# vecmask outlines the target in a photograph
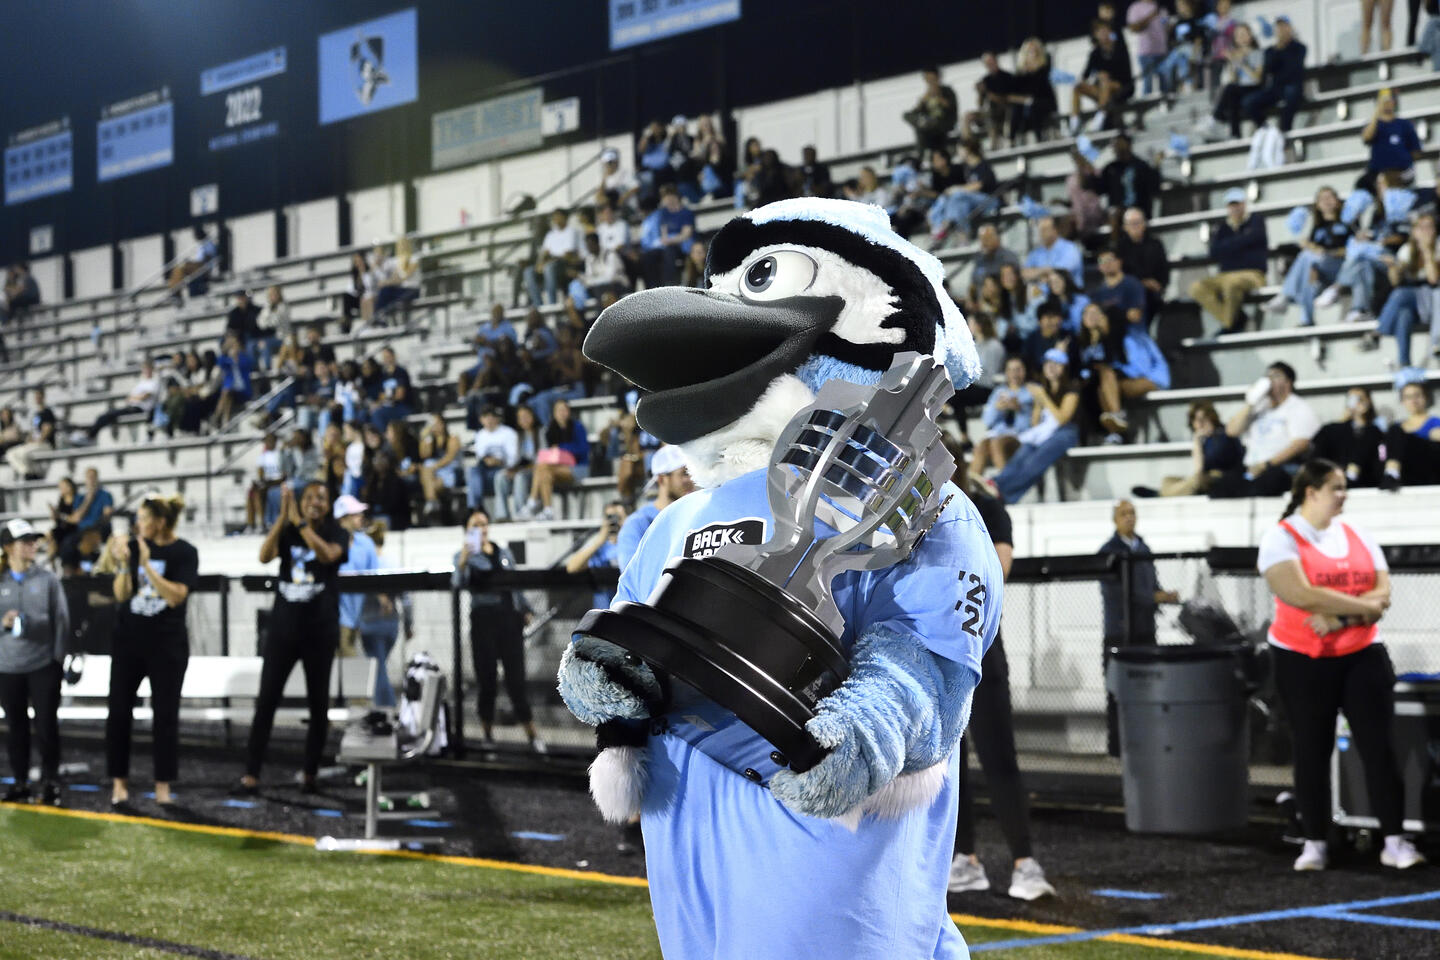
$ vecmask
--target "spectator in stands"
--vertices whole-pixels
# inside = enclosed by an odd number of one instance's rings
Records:
[[[1084,311],[1081,331],[1070,343],[1070,368],[1078,373],[1091,408],[1096,410],[1101,428],[1106,432],[1105,444],[1123,444],[1128,428],[1128,418],[1123,406],[1121,379],[1116,369],[1125,362],[1125,320],[1118,308],[1107,308],[1093,301]]]
[[[71,477],[63,476],[57,481],[57,500],[49,504],[48,508],[52,521],[52,528],[45,536],[46,543],[45,554],[52,565],[59,560],[59,547],[76,529],[77,516],[73,516],[79,501],[75,482]]]
[[[1151,95],[1155,78],[1169,51],[1168,31],[1169,17],[1155,0],[1133,0],[1126,11],[1126,28],[1135,35],[1135,53],[1140,69],[1144,96]],[[1161,76],[1161,92],[1169,93],[1170,89]]]
[[[647,286],[678,285],[680,278],[681,261],[694,242],[695,218],[693,211],[685,207],[678,192],[668,187],[661,189],[661,203],[657,211],[659,231],[658,246],[645,255],[645,276]]]
[[[653,500],[642,505],[624,520],[616,538],[616,566],[622,571],[637,551],[641,539],[659,513],[672,503],[696,490],[688,471],[688,462],[678,446],[667,445],[659,448],[653,456],[650,469],[652,477],[649,485],[655,486],[656,496]]]
[[[30,413],[30,427],[28,441],[12,447],[5,454],[6,460],[20,480],[35,479],[39,472],[34,465],[34,457],[41,452],[53,449],[55,445],[57,420],[53,412],[46,403],[46,395],[43,387],[37,387],[33,389]]]
[[[1231,41],[1225,46],[1223,68],[1219,76],[1220,92],[1213,112],[1199,132],[1203,139],[1213,138],[1220,123],[1228,123],[1230,137],[1240,138],[1244,103],[1258,90],[1264,74],[1264,53],[1259,49],[1249,24],[1237,22],[1234,27]]]
[[[1203,19],[1196,15],[1195,0],[1176,0],[1176,15],[1169,20],[1167,38],[1170,50],[1157,69],[1163,92],[1171,96],[1191,89],[1192,69],[1203,61],[1208,35]]]
[[[421,464],[418,439],[408,423],[403,419],[390,420],[386,427],[384,448],[391,456],[394,463],[396,472],[405,486],[407,497],[413,499],[421,493],[420,476]]]
[[[1019,49],[1013,91],[1010,96],[1011,106],[1010,126],[1012,142],[1022,142],[1025,133],[1033,133],[1037,142],[1047,137],[1058,109],[1055,91],[1051,81],[1051,59],[1039,37],[1029,37]]]
[[[258,335],[257,324],[260,309],[251,299],[248,290],[241,289],[234,294],[234,305],[227,314],[224,335],[234,335],[240,342],[245,348]]]
[[[442,515],[442,498],[449,490],[459,489],[462,444],[459,436],[451,433],[442,413],[434,412],[420,433],[418,454],[421,462],[419,476],[423,502],[422,515],[428,523]]]
[[[390,422],[404,419],[410,416],[413,407],[411,379],[407,369],[398,363],[396,353],[392,347],[386,346],[379,353],[380,383],[379,404],[372,413],[371,420],[379,430],[384,431]]]
[[[356,420],[346,420],[343,424],[343,481],[339,488],[342,495],[358,496],[368,467],[369,454],[364,441],[360,422]]]
[[[486,357],[492,354],[501,339],[507,339],[513,344],[518,340],[515,328],[506,317],[504,308],[499,302],[492,305],[488,322],[481,325],[472,339],[477,351],[477,361],[476,365],[460,373],[457,382],[457,395],[463,397],[468,393],[480,373]]]
[[[472,511],[484,505],[486,499],[497,493],[496,477],[500,474],[517,466],[519,438],[515,429],[503,423],[501,409],[492,406],[486,408],[481,414],[481,429],[476,432],[472,441],[476,463],[467,470],[467,504]],[[510,518],[510,506],[504,497],[498,497],[496,515],[503,522]]]
[[[1440,484],[1440,417],[1433,413],[1431,389],[1418,371],[1408,370],[1398,375],[1396,381],[1405,416],[1392,424],[1385,433],[1384,444],[1387,458],[1381,483],[1387,490],[1401,486],[1422,486]]]
[[[1147,214],[1137,206],[1125,209],[1121,220],[1122,230],[1115,240],[1114,249],[1120,261],[1123,273],[1137,279],[1145,289],[1147,319],[1153,320],[1161,314],[1170,280],[1170,265],[1168,255],[1161,241],[1149,232]]]
[[[1191,472],[1185,476],[1168,476],[1163,478],[1158,491],[1147,486],[1137,486],[1132,489],[1133,494],[1140,497],[1201,495],[1207,493],[1214,480],[1226,471],[1243,466],[1244,449],[1238,440],[1227,433],[1212,403],[1208,401],[1193,401],[1186,415],[1192,433]]]
[[[790,167],[780,160],[777,151],[766,148],[761,154],[757,171],[751,179],[754,196],[753,206],[760,206],[795,196],[792,184],[793,172]]]
[[[1101,580],[1101,589],[1104,624],[1103,631],[1105,647],[1137,645],[1153,646],[1157,644],[1155,618],[1160,604],[1176,604],[1181,602],[1177,592],[1163,590],[1160,586],[1150,548],[1136,532],[1137,512],[1134,504],[1126,499],[1116,503],[1112,516],[1115,532],[1098,550],[1101,555],[1113,554],[1130,558],[1129,587],[1128,634],[1125,598],[1121,593],[1121,583],[1117,580]]]
[[[708,249],[704,242],[697,240],[692,246],[684,261],[681,276],[681,286],[703,288],[705,284],[705,272]]]
[[[483,589],[490,573],[514,571],[517,566],[509,550],[490,539],[490,517],[483,508],[474,508],[467,521],[462,546],[455,559],[453,584],[456,589],[469,588],[471,652],[477,683],[478,716],[482,729],[482,746],[492,747],[497,687],[497,659],[503,666],[507,693],[515,722],[522,726],[533,751],[544,754],[547,750],[533,723],[526,680],[523,628],[532,620],[533,614],[521,591],[502,588]]]
[[[168,286],[172,296],[178,299],[180,287],[193,276],[208,272],[218,255],[217,247],[203,227],[197,224],[192,229],[193,246],[185,259],[171,270],[168,280]],[[192,285],[191,294],[197,293]]]
[[[111,532],[111,521],[114,511],[114,499],[110,492],[101,486],[98,471],[95,467],[88,467],[84,474],[84,488],[78,505],[68,518],[75,528],[61,543],[59,549],[62,566],[68,569],[78,568],[83,557],[89,554],[97,546],[109,539]]]
[[[495,476],[497,498],[507,517],[519,514],[529,498],[536,455],[543,446],[543,429],[538,418],[530,407],[522,405],[515,409],[515,430],[517,437],[517,458],[514,465],[503,470]]]
[[[982,54],[980,59],[984,72],[975,86],[978,109],[967,117],[966,132],[972,135],[977,132],[989,142],[991,149],[999,149],[1006,134],[1012,111],[1011,97],[1015,89],[1015,75],[1002,69],[994,52],[988,51]]]
[[[18,331],[25,314],[42,302],[38,284],[30,270],[28,262],[21,260],[11,265],[6,274],[4,286],[4,303],[0,310],[0,321],[6,322]],[[3,342],[0,342],[0,352],[3,352]],[[9,354],[5,354],[7,363]]]
[[[1214,0],[1214,20],[1208,23],[1207,28],[1210,45],[1205,79],[1211,91],[1211,101],[1215,101],[1220,91],[1221,78],[1228,63],[1228,53],[1234,46],[1234,35],[1239,23],[1232,14],[1232,0]]]
[[[1069,374],[1069,356],[1060,350],[1051,350],[1044,358],[1041,382],[1025,384],[1034,402],[1031,425],[1017,436],[1021,443],[1003,469],[995,477],[995,484],[1005,503],[1014,504],[1043,477],[1045,471],[1079,441],[1076,419],[1080,401],[1079,388]]]
[[[219,365],[215,351],[207,349],[202,356],[191,352],[186,361],[187,384],[184,389],[185,405],[180,424],[182,431],[197,434],[213,414],[218,404],[226,373]]]
[[[0,408],[0,455],[24,441],[24,432],[12,406],[7,405]]]
[[[1294,393],[1295,371],[1287,364],[1278,361],[1267,367],[1267,373],[1248,389],[1244,403],[1226,424],[1226,433],[1242,441],[1245,448],[1246,465],[1225,472],[1212,483],[1209,496],[1216,498],[1281,495],[1288,489],[1295,472],[1306,458],[1312,439],[1321,427],[1313,408]]]
[[[1064,328],[1066,310],[1058,299],[1051,297],[1040,302],[1035,310],[1037,327],[1025,336],[1016,355],[1022,359],[1028,369],[1038,369],[1043,363],[1043,355],[1052,348],[1062,345],[1074,333]]]
[[[1414,163],[1422,157],[1422,146],[1414,124],[1408,119],[1397,116],[1398,98],[1393,89],[1385,88],[1378,93],[1374,113],[1361,132],[1361,141],[1368,146],[1370,153],[1366,173],[1356,185],[1373,193],[1377,191],[1376,181],[1379,174],[1385,171],[1400,171],[1404,183],[1414,182]]]
[[[1391,22],[1394,0],[1360,0],[1361,37],[1360,42],[1360,55],[1365,57],[1370,51],[1375,16],[1378,9],[1380,26],[1380,52],[1388,52],[1391,48],[1393,37]],[[1412,25],[1410,45],[1414,42]],[[1411,3],[1412,8],[1416,7],[1416,3]]]
[[[1112,142],[1113,159],[1102,169],[1101,176],[1110,207],[1112,222],[1112,233],[1118,233],[1123,211],[1132,207],[1138,208],[1148,216],[1152,216],[1160,186],[1160,177],[1155,167],[1133,153],[1131,138],[1126,133],[1119,133]]]
[[[560,290],[573,274],[578,271],[583,247],[583,238],[579,227],[568,223],[569,218],[563,209],[555,209],[550,216],[550,225],[541,243],[538,256],[533,266],[523,269],[523,281],[532,308],[539,307],[543,302],[558,304]],[[542,302],[540,282],[544,279],[544,298]]]
[[[1274,19],[1275,44],[1264,52],[1263,78],[1260,88],[1246,95],[1242,103],[1242,111],[1258,126],[1263,125],[1266,114],[1272,107],[1278,106],[1280,110],[1279,129],[1287,134],[1303,100],[1304,64],[1307,50],[1304,44],[1295,39],[1293,26],[1288,16],[1281,14]]]
[[[938,66],[928,66],[921,71],[924,90],[915,106],[904,114],[904,119],[915,130],[917,147],[921,152],[947,149],[950,134],[958,118],[958,98],[952,88],[940,82],[940,72]]]
[[[998,278],[1002,298],[1000,311],[995,314],[997,335],[1013,350],[1039,325],[1034,312],[1039,305],[1030,301],[1030,286],[1026,284],[1017,268],[1006,265],[1001,267]]]
[[[552,501],[555,490],[569,487],[588,477],[589,461],[589,442],[583,427],[573,415],[568,402],[561,400],[554,403],[549,421],[544,430],[544,447],[537,452],[533,476],[533,491],[525,509],[526,516],[548,520],[553,519]]]
[[[1051,298],[1057,301],[1062,307],[1065,317],[1063,324],[1064,329],[1071,332],[1077,332],[1080,328],[1084,308],[1089,302],[1088,296],[1082,292],[1072,273],[1066,270],[1052,270],[1042,281]],[[1038,364],[1031,369],[1039,369]]]
[[[342,330],[348,333],[354,320],[362,315],[362,307],[366,312],[370,309],[366,304],[366,299],[374,296],[369,287],[371,276],[363,254],[358,252],[353,252],[350,257],[348,286],[341,294],[342,308]]]
[[[971,412],[985,405],[993,389],[1003,378],[1006,353],[1004,344],[997,335],[996,325],[991,315],[983,311],[971,311],[966,318],[968,326],[975,341],[977,354],[981,363],[981,373],[971,385],[957,392],[950,400],[950,406],[956,411],[962,433]]]
[[[976,443],[971,467],[974,476],[981,477],[992,467],[997,471],[1004,469],[1010,457],[1020,445],[1019,435],[1031,426],[1035,400],[1027,385],[1028,370],[1026,362],[1019,356],[1011,356],[1004,363],[1004,383],[992,389],[981,415],[982,422],[986,429],[986,436]]]
[[[257,336],[251,347],[258,354],[256,358],[264,369],[271,370],[273,356],[292,335],[293,330],[289,305],[284,299],[282,288],[278,285],[271,285],[266,291],[266,302],[257,319],[256,328]]]
[[[374,451],[361,491],[361,497],[371,505],[375,519],[384,521],[391,530],[402,531],[408,529],[411,524],[410,496],[405,483],[399,472],[399,454],[383,447]]]
[[[1036,222],[1038,245],[1030,251],[1024,262],[1023,279],[1030,281],[1043,280],[1050,270],[1064,271],[1070,273],[1078,288],[1083,285],[1083,255],[1078,245],[1060,236],[1054,218],[1046,215]]]
[[[552,385],[538,392],[526,402],[538,415],[552,409],[554,403],[559,400],[573,401],[584,397],[585,359],[580,350],[575,331],[571,326],[561,326],[557,335],[557,348],[548,361],[548,368],[545,381]]]
[[[764,151],[761,141],[753,136],[745,140],[735,175],[735,198],[737,209],[754,206],[758,199],[758,188],[755,179],[759,174]]]
[[[889,192],[880,183],[873,166],[867,165],[862,167],[855,181],[843,185],[842,192],[846,199],[884,207],[888,204]]]
[[[613,148],[608,148],[602,152],[601,167],[601,181],[596,191],[594,201],[597,207],[607,206],[625,209],[635,205],[640,189],[639,183],[632,173],[621,168],[619,151]]]
[[[1101,0],[1096,5],[1095,19],[1104,25],[1109,29],[1112,38],[1127,62],[1131,59],[1123,26],[1118,19],[1116,3],[1112,0]]]
[[[379,569],[379,555],[373,540],[364,532],[366,512],[371,509],[370,505],[352,496],[341,496],[335,500],[332,512],[335,520],[348,537],[346,545],[346,560],[338,567],[341,574],[371,572]],[[356,656],[360,651],[359,625],[366,593],[342,592],[338,602],[339,637],[338,654],[343,657]]]
[[[972,223],[976,216],[990,213],[999,206],[996,196],[997,178],[981,152],[979,144],[970,138],[961,142],[962,163],[947,177],[948,185],[942,190],[932,184],[938,195],[928,215],[934,243],[943,243],[952,229],[956,229],[960,243],[968,243],[971,237]],[[937,151],[933,157],[946,157],[943,166],[947,168],[951,165],[943,152]]]
[[[1237,332],[1243,328],[1242,306],[1247,295],[1264,284],[1269,250],[1264,218],[1257,214],[1247,214],[1247,202],[1243,188],[1233,187],[1224,196],[1227,212],[1226,218],[1212,228],[1209,243],[1210,257],[1217,261],[1217,274],[1197,281],[1190,287],[1190,296],[1220,323],[1219,333]]]
[[[802,160],[797,172],[799,187],[799,196],[814,197],[832,197],[836,193],[828,164],[819,162],[816,147],[808,145],[802,148]]]
[[[306,484],[324,478],[321,452],[316,449],[310,429],[297,428],[291,434],[282,452],[283,471],[292,490],[298,495]]]
[[[1018,256],[1001,245],[999,233],[995,225],[991,223],[982,223],[977,232],[978,250],[972,260],[972,269],[970,278],[968,299],[972,302],[978,300],[979,289],[986,276],[993,275],[997,277],[1001,266],[1008,265],[1019,268],[1021,264]]]
[[[570,283],[569,294],[577,307],[582,307],[592,298],[601,301],[601,309],[630,290],[624,262],[616,250],[604,250],[597,232],[585,235],[585,252],[581,274]]]
[[[1314,436],[1311,456],[1333,461],[1343,468],[1350,486],[1372,488],[1380,485],[1383,469],[1382,446],[1385,442],[1385,436],[1376,422],[1377,416],[1370,392],[1362,387],[1354,387],[1346,392],[1344,417],[1340,420],[1323,425]]]
[[[1081,124],[1080,115],[1085,98],[1093,101],[1097,110],[1090,125],[1091,131],[1119,125],[1121,107],[1134,93],[1134,84],[1128,50],[1118,41],[1117,34],[1110,23],[1097,18],[1092,24],[1091,36],[1093,45],[1080,79],[1072,89],[1070,131],[1073,136],[1079,132]]]
[[[1388,268],[1391,291],[1380,314],[1375,330],[1362,335],[1362,349],[1376,349],[1382,336],[1394,336],[1397,350],[1396,363],[1402,368],[1411,366],[1411,344],[1413,331],[1429,315],[1430,324],[1440,323],[1432,313],[1436,290],[1440,285],[1440,251],[1437,247],[1436,215],[1432,213],[1425,213],[1416,218],[1410,237]]]
[[[1100,281],[1089,293],[1091,302],[1101,307],[1116,310],[1128,325],[1138,326],[1143,330],[1148,323],[1146,290],[1139,280],[1125,272],[1120,256],[1114,248],[1108,248],[1101,251],[1098,258]]]
[[[91,426],[82,431],[76,431],[71,438],[71,444],[82,445],[93,444],[101,431],[125,417],[143,414],[148,420],[161,396],[161,383],[156,374],[154,362],[147,358],[142,363],[139,377],[122,404],[99,414]]]
[[[1354,234],[1350,226],[1340,219],[1341,203],[1335,189],[1325,186],[1317,191],[1309,220],[1302,234],[1301,249],[1287,274],[1281,291],[1265,305],[1269,312],[1283,313],[1291,303],[1299,303],[1302,310],[1302,327],[1314,324],[1314,310],[1318,293],[1336,280],[1344,261],[1348,242]]]
[[[588,569],[607,569],[618,570],[623,568],[619,555],[618,538],[627,518],[626,506],[616,499],[606,505],[599,528],[564,560],[564,569],[573,575]],[[597,588],[592,598],[592,606],[597,609],[609,607],[614,597],[614,590]]]
[[[222,345],[222,354],[217,360],[217,366],[223,375],[221,389],[211,424],[218,429],[228,424],[233,415],[253,397],[252,377],[254,362],[235,333],[227,333]]]
[[[1107,222],[1100,195],[1106,188],[1091,161],[1080,150],[1072,150],[1071,155],[1076,169],[1066,176],[1065,187],[1075,238],[1087,246],[1091,245],[1100,229]]]
[[[1333,283],[1315,298],[1315,307],[1328,307],[1337,302],[1343,289],[1349,288],[1351,295],[1350,309],[1345,316],[1345,323],[1366,322],[1374,319],[1378,283],[1409,239],[1411,228],[1404,205],[1393,202],[1388,208],[1382,203],[1374,209],[1368,230],[1357,231],[1358,238],[1368,242],[1354,245],[1349,248]],[[1410,193],[1401,188],[1401,173],[1384,170],[1377,179],[1382,197],[1397,189],[1401,194]]]
[[[274,522],[278,514],[282,488],[288,485],[282,453],[278,446],[278,438],[272,431],[263,435],[261,448],[257,456],[256,476],[247,490],[245,534],[256,534],[268,529]]]

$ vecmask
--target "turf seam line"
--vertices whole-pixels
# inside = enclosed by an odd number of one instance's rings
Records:
[[[121,943],[204,960],[255,960],[246,956],[165,940],[24,915],[0,909],[0,920],[34,928],[43,929]]]

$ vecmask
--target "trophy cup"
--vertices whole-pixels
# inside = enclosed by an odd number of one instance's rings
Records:
[[[666,687],[668,678],[684,682],[732,712],[778,749],[777,763],[803,773],[826,755],[805,728],[819,701],[834,691],[849,674],[849,662],[840,641],[844,624],[829,585],[841,570],[878,570],[903,561],[944,509],[939,490],[955,469],[934,419],[954,391],[945,369],[929,355],[901,353],[877,385],[871,387],[833,379],[789,423],[777,443],[768,471],[767,496],[774,523],[773,536],[761,545],[727,544],[709,556],[671,560],[646,603],[622,603],[612,610],[590,610],[573,634],[607,640],[649,664]]]

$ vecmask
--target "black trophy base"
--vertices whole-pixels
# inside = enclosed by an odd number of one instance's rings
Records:
[[[783,754],[776,761],[800,773],[811,768],[827,754],[804,729],[818,702],[836,689],[849,673],[849,663],[838,641],[808,608],[753,572],[728,561],[709,558],[681,558],[668,565],[648,603],[622,603],[614,610],[592,610],[580,621],[574,633],[606,640],[643,659],[654,669],[684,682],[735,714]]]

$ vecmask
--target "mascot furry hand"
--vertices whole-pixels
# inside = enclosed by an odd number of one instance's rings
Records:
[[[1001,619],[1001,572],[983,523],[969,500],[957,494],[907,560],[883,570],[842,572],[832,583],[852,672],[819,704],[807,730],[829,755],[803,774],[784,768],[785,758],[737,717],[688,687],[670,689],[645,663],[597,637],[580,637],[562,657],[558,687],[577,718],[600,727],[600,754],[591,770],[592,792],[605,817],[617,822],[641,814],[654,916],[667,958],[964,958],[967,949],[946,910],[946,886],[956,818],[956,750],[984,653]],[[674,557],[705,555],[724,543],[761,544],[774,528],[765,491],[769,457],[784,426],[832,378],[874,385],[900,352],[929,353],[945,363],[958,390],[975,380],[980,366],[966,325],[944,289],[940,263],[892,232],[883,209],[846,201],[802,199],[766,205],[725,225],[710,244],[706,289],[661,288],[631,295],[605,310],[586,339],[585,353],[645,390],[636,413],[642,428],[685,449],[692,476],[704,490],[669,505],[657,518],[621,577],[617,601],[645,601]]]

